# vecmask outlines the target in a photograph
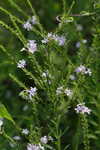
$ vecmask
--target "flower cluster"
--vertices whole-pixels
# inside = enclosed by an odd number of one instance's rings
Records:
[[[23,24],[23,28],[27,30],[28,31],[32,30],[32,25],[38,24],[38,22],[36,16],[32,16],[30,19]]]
[[[49,141],[53,141],[53,138],[50,136],[44,136],[40,138],[40,143],[38,144],[28,144],[27,146],[27,150],[44,150],[45,144],[49,143],[47,142]],[[43,146],[42,147],[42,145],[43,145]]]
[[[85,114],[90,114],[91,112],[91,111],[87,106],[86,108],[85,103],[81,103],[77,105],[75,109],[76,113]]]
[[[20,92],[20,96],[21,96],[25,99],[27,99],[32,100],[32,99],[37,93],[37,88],[36,87],[32,88],[34,87],[30,87],[30,89],[24,90]]]
[[[19,60],[18,64],[17,62],[17,67],[20,68],[24,68],[26,66],[26,62],[23,58],[22,60]]]
[[[42,43],[45,44],[49,42],[51,40],[53,40],[57,42],[59,46],[63,46],[65,44],[66,38],[63,36],[58,36],[57,34],[49,33],[48,33],[47,37],[42,40]]]
[[[92,73],[90,69],[85,67],[86,66],[81,65],[75,69],[76,74],[77,73],[86,74],[88,74],[90,77]]]
[[[67,88],[65,90],[63,86],[59,87],[58,87],[56,91],[57,96],[58,95],[63,94],[63,93],[69,97],[71,97],[73,94],[72,90],[71,90]]]

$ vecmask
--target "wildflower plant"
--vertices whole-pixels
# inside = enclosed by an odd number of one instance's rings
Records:
[[[99,78],[99,73],[98,73],[100,65],[99,57],[100,55],[99,51],[100,49],[99,39],[100,41],[99,34],[100,32],[97,25],[98,19],[98,3],[89,3],[94,8],[86,11],[82,11],[77,14],[72,14],[75,4],[74,0],[71,5],[67,10],[67,5],[65,0],[63,0],[63,10],[61,14],[56,17],[56,21],[58,22],[58,26],[56,27],[55,31],[51,32],[46,31],[40,21],[30,1],[26,0],[27,5],[29,6],[32,12],[32,16],[28,16],[14,1],[9,0],[9,3],[13,5],[19,12],[23,14],[26,19],[21,19],[14,15],[4,8],[0,7],[0,11],[8,16],[13,26],[13,27],[9,25],[2,21],[0,21],[0,26],[6,29],[12,33],[21,42],[21,46],[17,51],[21,59],[19,59],[8,50],[4,45],[0,44],[0,48],[9,58],[11,63],[16,67],[16,71],[22,72],[20,74],[24,74],[24,79],[20,80],[20,76],[9,72],[9,76],[13,82],[15,82],[19,87],[17,94],[20,100],[25,100],[25,104],[29,107],[24,107],[25,113],[20,123],[17,122],[17,119],[10,115],[5,107],[1,107],[0,113],[0,117],[7,119],[11,121],[14,127],[13,133],[9,135],[6,130],[6,122],[4,126],[2,122],[4,121],[0,120],[0,129],[1,135],[7,139],[12,149],[41,150],[81,150],[79,149],[89,150],[93,149],[100,148],[100,144],[98,144],[100,129],[98,122],[100,122],[99,111],[100,113],[99,107],[100,105],[99,100],[100,96],[99,91],[100,87],[96,85]],[[93,22],[92,29],[93,31],[92,36],[92,40],[88,44],[88,40],[84,39],[85,34],[83,33],[84,29],[78,21],[77,17],[86,19],[88,16]],[[80,42],[74,41],[74,40],[75,37]],[[27,36],[30,32],[32,36]],[[94,130],[95,125],[96,126],[95,133]],[[72,44],[75,43],[76,47]],[[94,144],[91,143],[95,140]],[[72,50],[75,49],[75,52]]]

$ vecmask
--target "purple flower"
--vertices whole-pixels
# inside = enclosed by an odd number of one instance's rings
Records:
[[[23,24],[23,28],[27,30],[28,31],[32,30],[32,26],[30,22],[28,21]]]
[[[27,146],[27,150],[40,150],[40,146],[33,144],[28,144]]]
[[[26,62],[23,58],[21,61],[20,59],[17,65],[18,68],[24,68],[26,66]]]
[[[36,50],[37,52],[37,44],[35,40],[29,40],[29,42],[27,44],[28,51],[33,54]]]
[[[27,91],[29,95],[29,97],[31,100],[33,96],[34,97],[35,96],[37,92],[37,88],[35,86],[34,88],[32,87],[28,90]]]
[[[56,39],[57,43],[58,41],[59,46],[63,46],[64,45],[66,40],[64,36],[57,36]]]
[[[76,113],[86,114],[90,114],[91,112],[91,111],[87,106],[86,108],[85,103],[81,103],[77,105],[75,109]]]
[[[58,36],[57,34],[49,33],[48,33],[46,37],[42,40],[42,43],[46,44],[47,43],[51,40],[57,41],[56,42],[60,45],[58,46],[63,46],[64,45],[66,40],[64,36]]]
[[[92,73],[90,69],[85,67],[86,66],[81,65],[75,69],[76,74],[77,73],[86,74],[88,74],[90,77]]]
[[[47,136],[43,136],[43,138],[42,136],[40,140],[42,144],[47,144],[48,142],[48,137]]]

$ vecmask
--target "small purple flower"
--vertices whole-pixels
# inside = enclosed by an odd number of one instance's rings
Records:
[[[27,146],[27,150],[40,150],[40,146],[39,146],[35,144],[28,144]]]
[[[20,59],[17,65],[18,68],[24,68],[26,66],[26,62],[23,58],[21,61]]]
[[[48,137],[47,136],[43,136],[43,138],[42,136],[40,140],[42,144],[47,144],[48,142]]]
[[[36,16],[32,16],[31,18],[26,21],[23,25],[23,28],[27,30],[28,31],[32,30],[32,25],[34,25],[38,23]]]
[[[85,66],[81,65],[80,66],[76,68],[75,72],[80,73],[80,72],[84,74],[86,70]]]
[[[76,48],[80,48],[81,44],[82,43],[78,42],[76,44]]]
[[[66,40],[64,36],[57,36],[56,41],[58,42],[59,46],[63,46],[64,45]]]
[[[66,40],[64,36],[58,36],[57,34],[49,33],[48,32],[47,37],[45,37],[42,41],[42,43],[46,44],[47,43],[51,40],[57,41],[56,42],[60,45],[58,46],[63,46],[64,45]]]
[[[37,44],[35,40],[29,40],[29,42],[27,44],[28,51],[33,54],[36,50],[37,52]]]
[[[31,100],[33,96],[34,97],[37,93],[37,88],[35,86],[34,88],[32,87],[28,90],[27,91],[29,95],[29,97]]]
[[[91,111],[87,106],[86,108],[85,103],[81,103],[77,105],[75,109],[76,113],[86,114],[90,114],[91,112]]]
[[[28,21],[23,24],[23,28],[27,30],[28,31],[32,30],[32,26],[30,22]]]

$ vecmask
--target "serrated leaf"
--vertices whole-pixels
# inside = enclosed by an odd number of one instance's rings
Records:
[[[10,121],[14,124],[15,124],[15,123],[11,116],[4,105],[2,104],[0,104],[0,117],[3,118],[4,118]]]

